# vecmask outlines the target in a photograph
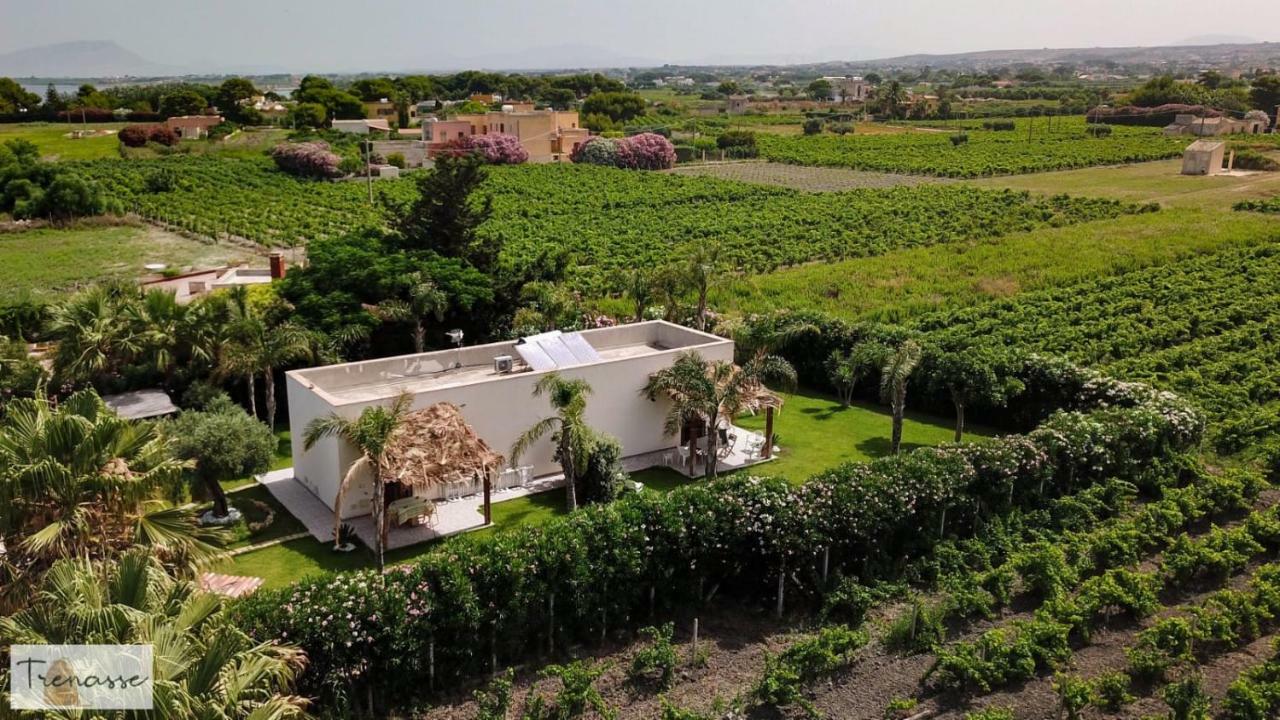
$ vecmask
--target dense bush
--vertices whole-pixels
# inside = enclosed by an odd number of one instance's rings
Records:
[[[736,158],[751,158],[757,156],[756,136],[755,132],[744,130],[731,130],[723,133],[716,138],[717,147],[725,152],[726,156]]]
[[[618,163],[618,149],[616,140],[599,136],[593,136],[576,148],[571,156],[572,162],[577,163],[599,165],[609,167],[616,167]]]
[[[1265,171],[1275,171],[1280,170],[1280,163],[1271,157],[1251,148],[1235,150],[1234,168],[1239,169]]]
[[[828,549],[834,567],[861,567],[873,573],[899,567],[902,560],[928,551],[932,543],[921,529],[945,526],[952,533],[972,532],[979,510],[973,499],[991,493],[1023,504],[1158,464],[1195,443],[1202,426],[1194,412],[1170,396],[1127,385],[1085,397],[1110,406],[1089,413],[1059,412],[1028,436],[993,439],[978,453],[964,447],[921,450],[867,464],[850,464],[822,473],[798,488],[776,479],[736,478],[681,488],[667,495],[633,494],[611,504],[592,506],[540,528],[525,528],[452,544],[382,578],[371,572],[308,579],[284,590],[260,592],[240,606],[243,623],[262,639],[285,637],[306,647],[312,666],[307,679],[314,692],[336,691],[369,681],[389,690],[411,693],[422,685],[428,643],[434,643],[437,672],[466,677],[488,667],[486,645],[501,657],[517,658],[554,637],[556,645],[598,635],[602,627],[619,626],[654,604],[664,610],[696,601],[711,588],[723,586],[740,598],[772,598],[778,573],[814,568],[821,550]],[[1135,590],[1121,577],[1109,577],[1115,588]],[[1035,626],[1024,631],[1039,639],[1051,628]],[[990,478],[1005,479],[997,491],[986,486]]]
[[[176,132],[170,128],[164,125],[153,125],[148,132],[148,141],[169,147],[175,146],[179,143],[180,139]]]
[[[150,135],[151,127],[144,125],[130,125],[118,130],[117,137],[120,142],[127,147],[137,148],[145,146]]]
[[[506,164],[511,165],[524,163],[528,160],[529,155],[516,136],[500,133],[471,136],[466,142],[468,148],[479,154],[490,164]]]
[[[653,133],[643,133],[618,140],[618,166],[627,169],[656,170],[669,169],[675,165],[675,151],[672,143],[660,135]]]
[[[336,154],[330,151],[330,146],[321,140],[312,142],[288,143],[277,145],[272,151],[271,156],[281,170],[299,176],[319,178],[333,178],[340,174],[339,166],[342,159]]]

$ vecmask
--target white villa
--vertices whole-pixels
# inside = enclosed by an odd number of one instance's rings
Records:
[[[358,457],[356,449],[337,439],[325,439],[307,451],[302,436],[311,420],[333,413],[354,419],[365,407],[390,404],[398,395],[409,394],[414,412],[444,407],[443,419],[456,409],[481,443],[487,446],[484,474],[479,472],[480,462],[470,465],[452,482],[421,483],[411,489],[415,496],[434,502],[466,494],[484,497],[484,514],[487,521],[490,490],[518,483],[524,488],[561,473],[549,439],[543,438],[518,460],[523,472],[504,466],[510,461],[502,457],[522,433],[553,412],[546,397],[533,397],[534,384],[550,372],[585,380],[594,389],[587,401],[587,421],[593,428],[618,438],[629,469],[665,464],[679,465],[677,444],[682,440],[663,432],[670,400],[664,397],[651,401],[641,393],[652,374],[671,365],[682,352],[695,351],[709,361],[733,362],[733,341],[660,320],[563,334],[554,332],[512,341],[292,371],[285,376],[292,424],[293,477],[333,513],[343,479]],[[372,512],[372,477],[354,477],[344,494],[339,514],[342,519],[359,518]],[[424,442],[419,467],[432,466],[429,473],[445,475],[440,466],[451,461],[431,459],[431,453],[446,454]],[[744,432],[735,457],[721,456],[721,468],[751,464]],[[768,457],[771,449],[761,452],[762,437],[752,437],[756,463]],[[501,467],[486,467],[496,456]]]

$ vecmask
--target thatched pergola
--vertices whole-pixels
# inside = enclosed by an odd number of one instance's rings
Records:
[[[456,474],[485,476],[504,462],[503,456],[493,451],[465,420],[459,408],[451,403],[438,403],[408,414],[386,447],[384,467],[384,482],[397,482],[413,487],[429,486],[442,483],[447,478]]]
[[[458,475],[482,478],[484,491],[484,516],[486,525],[491,522],[491,476],[504,462],[504,456],[493,451],[465,420],[459,408],[453,404],[441,402],[407,414],[385,447],[381,464],[383,483],[399,483],[412,488],[439,485]],[[340,524],[341,501],[347,485],[344,481],[335,508],[336,522]]]

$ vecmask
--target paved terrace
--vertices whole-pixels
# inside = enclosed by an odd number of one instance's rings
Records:
[[[479,493],[454,500],[436,502],[434,522],[428,525],[392,528],[388,535],[388,549],[395,549],[483,528],[483,493]],[[334,515],[327,505],[293,477],[292,467],[260,475],[258,480],[287,511],[299,519],[316,540],[327,543],[333,542]],[[728,473],[772,460],[750,451],[752,438],[762,439],[757,433],[734,427],[732,431],[736,437],[730,450],[718,463],[718,473]],[[672,449],[629,457],[623,460],[623,468],[629,473],[664,465],[690,478],[687,464],[683,463],[677,449]],[[563,487],[563,474],[555,474],[534,479],[528,486],[497,490],[491,492],[491,501],[494,505],[539,493],[556,490]],[[374,526],[371,514],[346,520],[362,542],[371,548],[374,543]],[[702,464],[698,462],[691,477],[700,478],[704,471]]]

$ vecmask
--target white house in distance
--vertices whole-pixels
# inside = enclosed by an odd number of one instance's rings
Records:
[[[354,419],[365,407],[390,404],[401,392],[411,395],[413,411],[448,402],[459,408],[466,422],[495,453],[506,455],[520,434],[553,412],[546,397],[533,397],[534,384],[550,372],[585,380],[594,389],[587,402],[587,420],[594,429],[614,436],[622,444],[624,459],[672,451],[680,440],[663,432],[670,401],[663,396],[652,402],[641,394],[651,374],[671,365],[679,354],[693,350],[709,361],[733,362],[733,341],[660,320],[564,334],[553,333],[505,342],[292,371],[285,375],[292,431],[293,477],[333,511],[342,479],[358,457],[356,449],[337,439],[325,439],[306,451],[302,437],[309,422],[332,413]],[[340,506],[342,519],[353,518],[371,513],[372,478],[355,478]],[[549,438],[543,438],[519,460],[537,477],[560,473]]]

